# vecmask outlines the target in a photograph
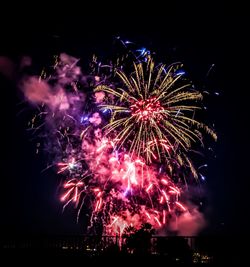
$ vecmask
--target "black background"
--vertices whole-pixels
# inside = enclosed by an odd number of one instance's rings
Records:
[[[136,6],[126,2],[101,6],[97,3],[91,7],[87,4],[62,3],[54,8],[45,3],[39,3],[35,6],[21,9],[17,6],[2,10],[1,27],[0,55],[9,57],[17,65],[22,55],[32,56],[33,61],[42,66],[55,54],[65,52],[86,61],[95,53],[105,57],[111,53],[113,38],[117,36],[133,41],[155,51],[165,61],[179,60],[183,62],[194,82],[201,86],[206,86],[213,92],[220,92],[220,96],[215,96],[208,101],[208,120],[214,122],[218,135],[218,142],[213,147],[216,152],[216,158],[212,157],[208,158],[207,182],[206,211],[208,226],[203,233],[213,235],[244,236],[249,233],[248,218],[249,173],[248,128],[248,109],[249,85],[245,85],[244,81],[248,75],[247,60],[247,17],[239,2],[236,6],[227,4],[221,5],[203,1],[199,4],[195,3],[146,3]],[[27,130],[27,120],[30,116],[31,108],[23,104],[22,96],[16,86],[16,76],[8,78],[1,74],[1,80],[1,144],[1,196],[1,228],[5,234],[76,234],[82,232],[82,224],[75,224],[75,219],[70,212],[62,214],[56,191],[58,183],[55,173],[51,170],[41,173],[46,164],[46,158],[43,154],[35,155],[35,143]],[[208,77],[206,76],[211,64],[215,64]]]

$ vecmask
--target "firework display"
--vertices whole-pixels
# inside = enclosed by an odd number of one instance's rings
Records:
[[[202,95],[187,78],[180,62],[169,66],[155,62],[148,49],[142,48],[124,53],[106,64],[93,57],[88,71],[82,72],[79,59],[63,54],[56,57],[53,66],[42,72],[40,76],[34,76],[24,79],[22,86],[25,97],[38,108],[38,112],[31,121],[31,128],[44,130],[46,137],[44,142],[54,159],[51,164],[62,179],[59,197],[64,210],[71,207],[77,209],[77,220],[84,212],[88,217],[89,231],[95,233],[96,226],[102,226],[102,234],[115,235],[122,235],[127,227],[139,229],[143,223],[150,223],[156,230],[167,229],[171,222],[192,211],[188,202],[183,201],[183,191],[190,178],[198,179],[197,169],[193,163],[189,151],[199,144],[203,146],[203,134],[209,135],[216,140],[216,134],[211,128],[196,119],[196,113],[201,107]]]

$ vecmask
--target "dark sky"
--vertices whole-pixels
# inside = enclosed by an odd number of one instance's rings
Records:
[[[219,137],[218,142],[213,147],[216,152],[216,158],[209,156],[208,163],[206,191],[207,219],[209,223],[204,233],[213,234],[242,235],[249,231],[247,218],[248,210],[248,191],[249,185],[248,164],[247,103],[249,88],[244,86],[243,81],[248,72],[244,65],[247,52],[245,38],[246,18],[241,8],[232,6],[220,6],[215,4],[189,5],[178,4],[164,7],[145,4],[138,8],[128,6],[124,9],[116,6],[117,12],[97,10],[93,7],[80,8],[72,5],[61,10],[51,10],[47,7],[41,9],[41,14],[37,13],[36,8],[15,14],[10,10],[8,19],[2,18],[1,27],[0,56],[7,56],[16,64],[23,55],[31,56],[36,64],[42,66],[53,55],[62,52],[87,60],[94,52],[104,57],[111,53],[113,38],[118,35],[153,50],[166,61],[180,60],[184,63],[194,81],[200,86],[204,86],[214,92],[220,92],[220,96],[208,98],[208,120],[214,122]],[[47,161],[45,155],[35,155],[35,143],[27,130],[27,121],[32,111],[28,106],[22,103],[22,97],[15,84],[17,76],[9,74],[9,78],[1,74],[2,109],[1,116],[2,148],[1,171],[2,191],[1,228],[6,233],[35,233],[80,233],[82,226],[75,223],[75,219],[70,212],[62,214],[56,191],[58,180],[53,170],[41,173]],[[206,75],[212,64],[216,64],[207,79]],[[20,112],[25,106],[25,112]]]

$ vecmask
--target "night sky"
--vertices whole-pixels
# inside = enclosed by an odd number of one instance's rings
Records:
[[[204,173],[207,179],[204,188],[206,192],[204,197],[205,213],[208,225],[203,234],[241,235],[249,233],[247,216],[249,211],[248,203],[249,189],[248,117],[248,105],[249,86],[244,86],[243,77],[248,74],[247,68],[243,67],[247,51],[244,32],[246,27],[245,17],[239,8],[214,5],[193,6],[178,4],[165,8],[158,6],[154,8],[144,4],[141,8],[127,7],[114,13],[110,10],[106,12],[87,7],[83,9],[76,6],[53,11],[47,7],[42,9],[42,14],[38,15],[37,10],[21,12],[17,15],[10,11],[9,20],[15,20],[11,26],[5,18],[1,20],[0,56],[8,57],[12,62],[8,67],[5,60],[0,61],[1,117],[1,155],[1,199],[1,229],[7,234],[73,234],[82,233],[82,224],[77,224],[72,212],[68,211],[63,214],[57,194],[58,178],[53,169],[42,172],[48,161],[44,153],[36,154],[36,140],[27,129],[27,123],[33,112],[32,108],[23,102],[23,98],[16,85],[19,73],[11,71],[20,60],[21,56],[26,55],[32,58],[37,71],[55,55],[63,52],[79,58],[84,62],[90,59],[93,53],[105,58],[112,54],[113,37],[120,36],[124,39],[133,41],[154,51],[164,62],[182,61],[191,78],[198,87],[220,93],[219,97],[213,94],[205,100],[208,108],[207,120],[214,123],[218,136],[217,144],[209,143],[216,153],[207,155],[208,168]],[[215,64],[208,76],[206,76],[212,64]]]

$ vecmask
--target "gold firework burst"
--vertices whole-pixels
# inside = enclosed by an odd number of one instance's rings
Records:
[[[174,155],[184,155],[191,147],[192,143],[198,141],[202,143],[202,130],[216,139],[217,137],[214,131],[206,125],[193,118],[196,110],[201,108],[199,105],[202,99],[202,94],[196,90],[192,88],[191,83],[186,82],[181,79],[182,75],[177,73],[174,65],[167,68],[162,64],[156,66],[152,58],[148,58],[147,62],[135,63],[132,73],[128,75],[122,70],[115,71],[119,79],[118,86],[114,87],[103,85],[99,85],[94,91],[103,91],[106,95],[104,102],[100,106],[101,110],[110,110],[112,114],[110,121],[105,127],[106,135],[111,136],[115,133],[115,143],[118,148],[122,146],[127,147],[132,155],[140,156],[144,156],[149,164],[154,158],[160,160],[164,157],[170,157]]]

